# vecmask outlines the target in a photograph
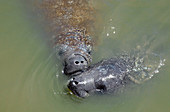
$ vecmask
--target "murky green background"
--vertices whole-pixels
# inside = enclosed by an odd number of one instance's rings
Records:
[[[39,20],[37,14],[33,9],[34,5],[29,2],[29,0],[0,0],[0,112],[169,112],[170,110],[170,60],[170,4],[170,0],[97,0],[98,12],[102,15],[101,19],[103,23],[101,27],[102,31],[99,31],[99,42],[97,46],[95,46],[94,61],[95,63],[103,58],[111,57],[123,51],[129,51],[133,49],[137,46],[143,46],[147,43],[148,47],[143,47],[149,52],[153,52],[161,55],[165,60],[166,58],[165,66],[161,68],[159,73],[154,76],[154,78],[139,86],[131,88],[124,93],[114,96],[106,96],[108,95],[90,97],[84,100],[78,100],[66,95],[63,90],[63,86],[66,82],[67,78],[61,74],[62,67],[55,57],[55,54],[48,40],[48,36],[43,29],[44,27]]]

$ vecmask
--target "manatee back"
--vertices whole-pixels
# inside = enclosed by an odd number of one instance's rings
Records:
[[[79,71],[85,68],[86,68],[84,62],[88,64],[91,62],[91,54],[93,46],[93,41],[91,37],[93,37],[94,36],[95,10],[90,0],[43,0],[42,6],[45,12],[46,17],[48,22],[50,25],[50,29],[53,35],[53,40],[52,38],[55,47],[64,65],[66,69],[67,68],[73,63],[74,65],[73,69],[68,71],[65,69],[67,75],[68,74],[76,72],[74,71]],[[83,58],[84,61],[83,64],[76,64],[76,62],[81,62],[79,58]],[[71,59],[76,59],[71,61],[67,61]],[[77,58],[75,57],[80,56]]]

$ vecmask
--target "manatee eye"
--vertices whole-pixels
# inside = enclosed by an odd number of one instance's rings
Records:
[[[71,81],[70,84],[71,85],[75,87],[79,84],[78,83],[77,81]]]
[[[79,83],[76,81],[73,82],[77,85]]]

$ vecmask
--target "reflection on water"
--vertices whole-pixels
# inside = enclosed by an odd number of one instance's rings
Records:
[[[71,99],[64,90],[63,86],[67,81],[67,77],[61,74],[62,67],[60,62],[56,59],[54,51],[52,49],[46,41],[47,39],[46,34],[41,31],[42,27],[36,20],[35,15],[26,10],[32,10],[32,5],[28,3],[26,4],[19,0],[7,1],[1,0],[0,7],[0,22],[1,20],[0,29],[0,104],[0,112],[36,112],[38,111],[45,112],[49,111],[54,112],[84,112],[88,111],[92,112],[109,112],[113,111],[118,112],[164,112],[168,112],[170,104],[169,102],[170,96],[169,80],[170,76],[169,77],[170,70],[168,69],[170,65],[169,59],[170,57],[169,45],[170,39],[169,25],[170,15],[169,0],[155,0],[145,1],[129,0],[125,1],[121,0],[99,0],[95,3],[98,7],[97,11],[101,13],[102,17],[101,19],[104,25],[99,27],[103,30],[98,32],[100,36],[93,55],[95,63],[103,58],[108,58],[113,56],[118,53],[125,51],[129,52],[139,46],[150,54],[155,53],[162,57],[162,59],[166,59],[165,66],[158,71],[161,71],[150,80],[143,84],[137,86],[128,90],[120,95],[112,96],[96,96],[82,100],[74,101],[77,99]],[[157,60],[157,58],[153,58],[153,60]]]

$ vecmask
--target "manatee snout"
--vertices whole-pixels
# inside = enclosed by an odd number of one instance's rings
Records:
[[[85,77],[78,76],[74,76],[74,77],[70,79],[67,85],[67,86],[72,93],[77,96],[83,98],[88,97],[90,93],[94,90],[95,90],[96,87],[95,86],[94,78],[92,77],[85,76]]]
[[[89,96],[88,91],[84,89],[82,87],[84,86],[80,84],[80,85],[78,81],[70,81],[67,86],[74,95],[78,96],[78,97],[82,97],[83,98]],[[81,87],[82,86],[82,87]],[[82,88],[82,89],[81,88]]]
[[[84,71],[87,67],[88,66],[88,62],[86,58],[87,57],[82,56],[84,55],[77,54],[73,54],[75,55],[72,55],[65,59],[64,64],[64,74],[69,75],[73,75],[71,74],[77,75],[83,72],[84,72]]]

